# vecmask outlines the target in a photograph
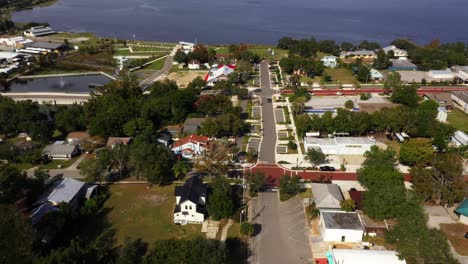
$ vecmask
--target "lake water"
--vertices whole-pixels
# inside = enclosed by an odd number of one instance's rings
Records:
[[[13,13],[13,21],[26,21],[49,22],[54,29],[61,31],[89,31],[104,37],[115,37],[125,39],[132,39],[134,35],[138,40],[153,40],[175,42],[182,40],[211,44],[220,43],[257,43],[274,44],[280,37],[287,36],[305,38],[313,36],[319,39],[331,39],[342,41],[358,42],[365,39],[386,44],[395,38],[408,37],[419,43],[425,43],[435,38],[445,41],[461,41],[468,42],[468,0],[294,0],[130,0],[60,0],[55,5]]]
[[[42,77],[29,79],[17,79],[11,82],[8,92],[14,93],[31,92],[36,92],[65,93],[89,93],[95,89],[89,87],[90,84],[99,85],[103,85],[108,83],[112,80],[104,75],[98,74],[96,75],[84,75],[74,76],[52,77]]]

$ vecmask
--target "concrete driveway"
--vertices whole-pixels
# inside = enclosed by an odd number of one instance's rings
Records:
[[[251,201],[250,217],[257,226],[259,232],[252,240],[250,244],[252,253],[248,263],[259,264],[264,264],[314,263],[309,238],[309,228],[306,221],[302,200],[299,196],[280,204],[277,192],[266,192],[260,193],[258,197]]]
[[[440,224],[450,224],[457,223],[450,216],[446,210],[441,206],[424,206],[424,208],[426,212],[429,217],[428,224],[429,227],[432,228],[440,229]]]

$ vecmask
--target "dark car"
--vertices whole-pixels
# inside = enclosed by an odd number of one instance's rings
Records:
[[[257,92],[261,92],[261,89],[259,88],[256,89],[252,91],[256,93]]]
[[[267,103],[271,103],[272,101],[272,99],[271,98],[267,98]]]
[[[321,171],[335,171],[335,168],[331,166],[322,166],[318,169]]]
[[[391,134],[386,134],[386,138],[390,141],[393,141],[393,136],[392,138]]]

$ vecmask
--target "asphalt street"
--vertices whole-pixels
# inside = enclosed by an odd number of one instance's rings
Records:
[[[275,164],[275,147],[276,143],[275,120],[273,111],[273,107],[272,103],[267,103],[267,98],[271,98],[274,93],[275,95],[275,90],[271,89],[271,84],[268,61],[261,61],[260,68],[261,92],[257,94],[262,97],[262,111],[263,133],[262,143],[261,144],[259,162],[262,163],[268,163]]]

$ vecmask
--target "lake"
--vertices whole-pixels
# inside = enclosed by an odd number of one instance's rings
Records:
[[[22,78],[16,79],[10,83],[9,90],[6,92],[15,93],[23,93],[32,92],[43,93],[47,92],[52,93],[89,93],[95,90],[89,84],[102,86],[108,83],[113,79],[101,74],[92,75],[78,75],[74,76],[52,77]]]
[[[445,41],[459,41],[468,42],[468,1],[464,0],[322,0],[241,0],[230,1],[209,0],[60,0],[55,5],[16,12],[12,16],[14,21],[23,21],[48,22],[57,31],[87,31],[95,33],[99,36],[126,39],[151,40],[171,42],[186,41],[196,41],[208,44],[231,43],[252,43],[273,44],[283,36],[306,38],[313,36],[318,39],[333,39],[339,41],[359,42],[364,39],[387,44],[395,38],[405,37],[410,38],[419,43],[425,43],[435,38]]]

